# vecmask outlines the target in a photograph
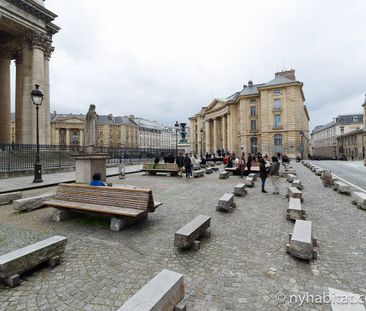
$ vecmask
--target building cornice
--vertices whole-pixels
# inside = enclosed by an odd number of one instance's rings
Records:
[[[38,18],[39,18],[48,24],[49,23],[54,20],[57,16],[57,15],[40,5],[33,1],[29,0],[4,0],[7,2],[25,11]]]

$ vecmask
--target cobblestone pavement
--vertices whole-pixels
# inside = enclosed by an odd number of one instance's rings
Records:
[[[53,269],[44,268],[26,276],[21,286],[13,289],[0,285],[0,311],[45,310],[115,310],[160,271],[165,268],[184,274],[186,287],[185,299],[189,310],[211,311],[232,310],[330,310],[329,305],[310,303],[299,306],[287,299],[284,303],[276,301],[276,295],[281,292],[285,295],[322,294],[332,287],[366,296],[366,242],[365,231],[366,213],[352,205],[349,198],[322,187],[319,177],[301,165],[293,164],[305,187],[303,207],[313,224],[314,237],[319,240],[320,252],[319,259],[310,263],[298,260],[285,253],[285,245],[294,225],[284,217],[288,203],[285,197],[287,184],[286,179],[281,180],[280,196],[260,193],[257,180],[255,187],[248,190],[248,195],[242,198],[235,198],[237,206],[233,213],[227,214],[215,211],[215,206],[223,193],[233,191],[233,187],[240,179],[235,176],[220,181],[217,173],[196,179],[158,176],[128,175],[124,182],[112,177],[109,181],[153,188],[154,199],[164,203],[146,221],[119,232],[109,231],[109,222],[83,216],[58,223],[51,221],[52,208],[22,214],[14,213],[10,205],[0,206],[0,254],[56,234],[68,237],[68,243],[60,265]],[[191,250],[181,251],[173,247],[174,232],[200,213],[210,215],[212,236],[201,241],[201,249],[196,252]],[[47,190],[33,190],[32,195]],[[268,183],[267,190],[272,191],[272,186]]]
[[[70,172],[62,172],[50,174],[45,174],[42,176],[43,182],[38,184],[33,183],[33,176],[27,176],[8,178],[4,179],[0,179],[0,193],[3,193],[13,191],[20,191],[25,189],[40,188],[47,186],[55,185],[61,182],[71,182],[75,181],[75,171]],[[130,165],[126,167],[126,173],[129,173],[139,171],[142,169],[142,165]],[[107,169],[107,176],[118,175],[118,167],[111,167]]]

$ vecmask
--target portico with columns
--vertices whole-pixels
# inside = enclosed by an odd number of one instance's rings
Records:
[[[16,70],[15,85],[15,110],[16,118],[15,139],[14,143],[21,144],[36,144],[36,112],[30,94],[37,83],[44,95],[43,101],[39,111],[40,144],[50,144],[50,97],[49,64],[50,58],[53,51],[52,42],[52,36],[59,31],[59,27],[51,22],[58,16],[45,8],[42,0],[22,0],[18,1],[0,0],[0,120],[0,144],[7,144],[12,143],[10,129],[11,96],[10,73],[11,60],[15,61]]]

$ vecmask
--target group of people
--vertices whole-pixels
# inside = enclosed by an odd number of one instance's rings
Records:
[[[186,153],[184,157],[183,157],[182,153],[179,153],[176,160],[176,164],[178,165],[180,171],[181,171],[183,166],[185,169],[186,178],[190,178],[193,177],[193,170],[194,166],[198,165],[203,162],[201,161],[197,158],[197,154],[187,153]]]

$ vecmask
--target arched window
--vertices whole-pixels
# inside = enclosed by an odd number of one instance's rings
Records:
[[[274,136],[274,152],[277,153],[283,153],[283,136],[281,134],[277,134],[275,135]]]

